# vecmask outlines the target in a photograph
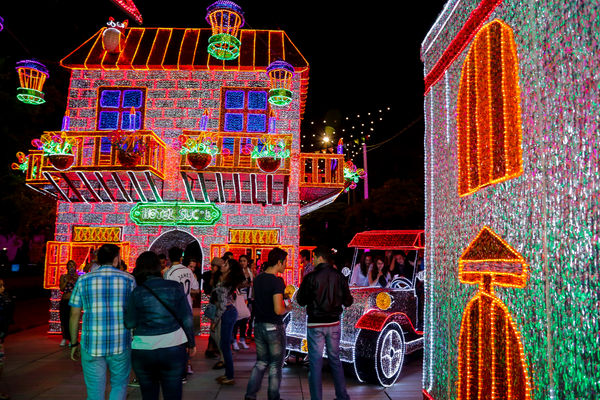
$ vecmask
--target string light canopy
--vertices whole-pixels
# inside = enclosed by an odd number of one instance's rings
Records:
[[[45,103],[44,94],[42,91],[45,80],[49,77],[49,73],[47,67],[38,61],[30,60],[24,60],[16,63],[16,69],[19,76],[20,86],[17,90],[17,97],[22,103],[37,105]]]
[[[206,19],[212,28],[212,35],[209,39],[208,52],[214,57],[221,60],[231,60],[239,57],[241,42],[238,38],[239,29],[245,24],[242,8],[234,2],[225,0],[220,0],[208,6]]]
[[[286,106],[291,103],[292,99],[291,83],[295,72],[292,65],[282,60],[278,60],[271,63],[266,69],[269,76],[270,77],[271,87],[268,100],[272,105],[279,106]]]

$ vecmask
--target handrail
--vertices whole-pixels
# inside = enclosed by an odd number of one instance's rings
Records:
[[[220,153],[216,155],[208,166],[203,171],[209,172],[248,173],[264,173],[260,168],[256,160],[250,156],[250,151],[243,148],[247,145],[257,146],[260,139],[266,136],[275,140],[284,140],[289,146],[293,138],[292,134],[276,134],[254,133],[226,132],[212,132],[190,131],[184,130],[183,135],[191,137],[196,137],[207,135],[216,139],[216,145]],[[290,158],[282,159],[282,165],[276,172],[277,174],[286,175],[290,174],[290,167],[291,163]],[[180,159],[180,170],[183,172],[196,172],[188,162],[187,156],[182,155]],[[228,154],[224,154],[224,149],[228,149]],[[225,143],[227,139],[232,139],[229,143]]]
[[[300,187],[322,187],[327,186],[341,188],[345,187],[344,174],[344,154],[300,153]]]
[[[165,152],[167,146],[163,140],[152,131],[146,130],[138,130],[130,134],[140,137],[145,148],[141,156],[139,164],[133,167],[127,167],[120,164],[117,157],[117,148],[111,145],[110,140],[112,136],[112,131],[81,131],[59,132],[44,132],[52,136],[61,134],[76,141],[73,147],[74,162],[68,171],[79,172],[100,171],[148,171],[154,174],[160,179],[164,179],[163,171]],[[26,179],[26,183],[37,183],[45,180],[42,174],[44,172],[55,172],[56,170],[49,161],[49,157],[44,155],[42,150],[30,150],[29,164]],[[129,131],[123,131],[125,135]]]

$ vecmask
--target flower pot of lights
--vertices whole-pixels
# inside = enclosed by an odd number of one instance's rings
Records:
[[[280,168],[282,159],[281,158],[269,157],[262,157],[257,159],[257,163],[260,169],[264,172],[268,173],[272,173],[276,171]]]
[[[75,158],[74,154],[53,154],[48,156],[49,161],[56,170],[62,171],[67,170],[73,165]]]
[[[192,168],[199,171],[203,170],[209,166],[214,156],[219,153],[218,149],[213,138],[209,137],[206,133],[202,133],[199,137],[193,137],[184,135],[180,135],[173,145],[174,148],[179,151],[181,155],[185,155],[188,163]]]
[[[258,145],[254,146],[251,153],[251,157],[256,160],[257,164],[262,171],[266,173],[271,173],[277,171],[281,166],[283,160],[290,157],[290,151],[287,147],[286,142],[282,139],[277,140],[268,135],[260,139]]]
[[[211,163],[212,159],[212,155],[207,153],[187,153],[187,160],[191,167],[199,171],[203,170]]]
[[[130,168],[137,166],[140,162],[141,158],[141,154],[137,151],[129,151],[122,149],[117,149],[117,159],[120,164],[125,167]]]
[[[43,150],[44,155],[55,169],[60,170],[67,170],[74,164],[75,157],[72,151],[72,148],[76,141],[72,138],[68,137],[66,133],[60,131],[60,134],[43,134],[40,139],[36,139],[32,140],[31,144],[39,150]]]

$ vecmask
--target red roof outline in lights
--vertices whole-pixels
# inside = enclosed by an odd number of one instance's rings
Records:
[[[499,4],[504,0],[482,0],[480,4],[474,9],[465,23],[448,47],[445,50],[440,58],[424,79],[425,89],[425,94],[427,94],[432,86],[436,84],[443,76],[445,72],[468,45],[476,34]]]
[[[348,245],[350,247],[378,250],[418,250],[423,249],[425,244],[424,230],[374,230],[357,233]]]
[[[139,24],[141,25],[143,20],[140,12],[132,0],[111,0],[114,4],[118,6],[127,14],[132,18]]]

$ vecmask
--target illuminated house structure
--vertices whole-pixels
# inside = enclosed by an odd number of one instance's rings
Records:
[[[425,66],[426,239],[425,346],[423,373],[424,399],[590,399],[600,397],[599,351],[600,307],[599,251],[600,247],[599,166],[600,65],[598,36],[600,8],[596,1],[450,0],[422,44],[421,56]]]
[[[312,154],[300,152],[300,126],[306,100],[309,65],[284,31],[239,29],[234,40],[222,33],[215,42],[212,28],[123,28],[119,44],[105,50],[104,27],[60,62],[72,72],[66,114],[70,120],[62,132],[47,132],[48,137],[65,137],[73,140],[71,166],[56,165],[42,149],[30,151],[27,158],[26,185],[57,199],[56,240],[48,243],[44,286],[55,289],[67,260],[73,259],[81,266],[91,250],[106,242],[120,242],[126,263],[132,268],[137,254],[150,249],[162,253],[175,244],[188,249],[187,256],[194,256],[207,268],[212,257],[231,251],[236,255],[246,253],[256,260],[264,260],[269,249],[278,246],[288,251],[288,270],[283,274],[287,282],[298,284],[299,217],[333,201],[345,187],[343,169],[343,154]],[[239,46],[236,58],[222,60],[208,53],[209,38],[213,52],[225,51],[214,46]],[[219,6],[226,11],[233,3],[224,1],[209,6],[209,15]]]

